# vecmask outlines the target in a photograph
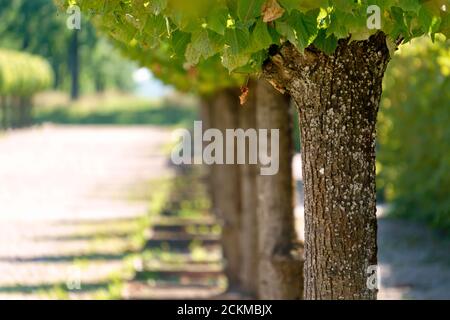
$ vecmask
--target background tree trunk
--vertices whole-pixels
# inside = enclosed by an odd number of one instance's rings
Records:
[[[242,288],[244,292],[252,297],[257,297],[258,293],[258,268],[259,264],[258,243],[257,205],[256,177],[258,173],[258,166],[249,164],[249,157],[247,153],[246,164],[240,166],[241,190],[242,197],[241,198],[241,240],[240,244],[242,255],[241,276]],[[256,83],[251,81],[249,86],[250,94],[247,103],[239,108],[239,116],[240,128],[245,130],[250,129],[256,129]],[[250,150],[248,140],[246,142],[246,152]]]
[[[260,259],[259,272],[259,298],[264,299],[301,299],[303,283],[302,272],[303,264],[302,251],[297,241],[294,220],[294,184],[292,172],[293,141],[292,136],[292,120],[290,110],[289,98],[280,94],[266,81],[259,80],[257,90],[257,125],[259,129],[280,129],[279,154],[279,173],[272,176],[263,176],[258,174],[257,181],[258,204],[257,205]],[[270,137],[267,149],[271,150]]]
[[[30,97],[21,97],[17,99],[19,99],[18,112],[19,113],[18,118],[18,127],[22,127],[21,128],[29,126],[32,124],[32,98]]]
[[[69,64],[71,79],[71,99],[76,101],[79,97],[80,91],[79,76],[80,72],[79,51],[79,30],[73,30],[69,45]]]
[[[20,97],[15,96],[10,98],[10,114],[9,112],[10,118],[10,127],[14,129],[19,128],[20,126],[20,109],[21,101]]]
[[[217,194],[219,190],[215,189],[216,182],[218,178],[217,173],[217,165],[205,165],[204,167],[206,177],[205,178],[205,183],[208,195],[210,202],[211,209],[214,215],[217,215],[218,210],[217,205]],[[211,128],[214,128],[214,116],[215,109],[213,103],[213,99],[209,97],[202,97],[200,104],[200,117],[202,121],[203,132]],[[209,144],[204,142],[203,147]]]
[[[229,289],[233,290],[239,287],[240,283],[241,261],[241,254],[239,245],[240,241],[241,219],[241,212],[240,171],[237,164],[231,165],[215,165],[214,182],[214,191],[218,217],[222,220],[222,241],[223,253],[225,261],[225,273],[229,282]],[[214,99],[213,105],[214,111],[213,126],[220,130],[225,138],[225,129],[234,129],[238,127],[239,89],[226,89],[217,93]],[[224,155],[226,154],[224,149]]]
[[[265,76],[277,87],[290,93],[298,105],[302,140],[303,173],[305,188],[305,299],[376,299],[377,290],[368,288],[368,267],[377,264],[377,235],[375,169],[375,131],[376,119],[382,88],[382,78],[390,57],[384,34],[378,33],[366,41],[355,41],[341,40],[335,53],[331,57],[311,47],[301,54],[291,45],[286,45],[265,66]]]
[[[8,101],[7,97],[3,96],[0,98],[1,116],[1,123],[2,129],[6,130],[9,126],[8,111]]]

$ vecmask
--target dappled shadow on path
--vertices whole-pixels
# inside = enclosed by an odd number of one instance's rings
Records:
[[[140,126],[62,126],[46,125],[5,133],[0,140],[0,204],[0,299],[12,299],[53,297],[56,291],[61,298],[77,299],[82,292],[71,291],[66,284],[75,278],[90,291],[82,298],[93,298],[98,290],[103,291],[106,284],[122,276],[142,238],[141,227],[148,208],[148,193],[153,192],[150,182],[170,174],[162,148],[170,138],[171,131],[166,129]],[[62,291],[71,296],[60,295]]]
[[[86,234],[61,235],[51,236],[42,236],[33,238],[34,241],[80,241],[101,240],[113,238],[117,239],[118,238],[127,238],[131,235],[127,232],[118,232],[112,231],[110,232],[106,232]]]
[[[30,257],[0,257],[0,262],[13,263],[63,263],[72,262],[80,260],[85,261],[99,261],[118,260],[122,260],[129,255],[133,253],[133,251],[126,251],[128,252],[112,253],[92,253],[72,255],[53,255]]]
[[[60,283],[42,283],[34,285],[20,285],[0,286],[0,293],[18,293],[31,294],[36,292],[40,292],[44,294],[47,291],[56,290],[60,289],[61,290],[66,290],[67,284],[62,282]],[[83,283],[77,291],[80,292],[93,292],[101,290],[107,290],[110,284],[109,282],[98,282],[96,283]]]
[[[379,298],[384,299],[450,299],[450,240],[437,232],[419,223],[385,217],[380,217],[379,222],[379,262],[381,269],[381,287]]]
[[[40,251],[28,254],[0,256],[0,267],[11,278],[4,278],[0,285],[0,297],[13,298],[46,298],[65,299],[94,298],[99,296],[103,298],[120,298],[121,292],[116,290],[113,297],[111,290],[120,284],[126,272],[126,260],[134,254],[138,248],[132,242],[133,235],[140,234],[139,218],[133,219],[124,219],[97,221],[90,225],[88,220],[77,221],[70,229],[66,227],[53,229],[46,229],[45,234],[49,234],[28,237],[38,250],[42,244],[46,248],[51,245],[49,249],[41,253]],[[54,254],[53,246],[58,249]],[[73,287],[74,283],[79,285]]]

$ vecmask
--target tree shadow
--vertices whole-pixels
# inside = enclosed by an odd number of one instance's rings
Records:
[[[379,222],[378,238],[379,246],[379,263],[381,267],[381,287],[389,296],[389,292],[400,294],[406,299],[450,299],[450,240],[444,237],[433,230],[419,223],[386,217],[380,217]]]
[[[128,256],[135,253],[135,251],[130,250],[117,253],[94,253],[74,255],[48,255],[32,257],[0,257],[0,262],[9,263],[65,263],[72,262],[80,260],[92,262],[93,261],[100,261],[123,260]]]
[[[42,292],[54,290],[57,288],[61,288],[65,291],[70,291],[67,287],[67,283],[41,283],[34,285],[20,285],[22,284],[4,286],[0,286],[0,293],[5,293],[12,294],[17,293],[30,294],[42,291]],[[105,282],[86,283],[82,283],[79,290],[71,290],[74,292],[93,292],[101,290],[107,290],[111,284],[105,281]]]
[[[58,220],[51,223],[52,225],[59,226],[59,225],[64,226],[92,226],[110,224],[114,224],[131,223],[135,222],[139,218],[135,217],[123,217],[125,218],[103,219],[78,219],[74,220],[66,219]]]
[[[116,232],[112,231],[110,232],[95,233],[85,234],[79,234],[59,236],[48,236],[34,237],[33,240],[38,241],[87,241],[102,240],[115,239],[113,238],[120,239],[125,239],[130,237],[130,232]]]

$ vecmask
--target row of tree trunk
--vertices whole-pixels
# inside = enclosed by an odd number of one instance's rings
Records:
[[[26,127],[32,125],[32,99],[29,97],[0,97],[0,109],[1,129],[5,130]]]
[[[376,121],[381,96],[383,75],[391,57],[384,34],[380,32],[363,41],[340,40],[334,54],[328,55],[312,46],[301,53],[293,44],[287,43],[273,51],[263,66],[262,77],[279,91],[288,93],[297,106],[302,142],[302,165],[305,199],[305,224],[304,263],[302,251],[296,243],[293,215],[293,191],[291,169],[292,141],[290,116],[287,99],[276,92],[266,82],[258,81],[246,107],[240,108],[236,91],[225,90],[217,94],[209,105],[211,110],[210,125],[217,128],[234,128],[238,126],[280,130],[279,173],[273,176],[260,176],[252,166],[217,166],[211,169],[214,210],[224,219],[224,254],[227,262],[226,271],[232,287],[242,287],[255,296],[265,299],[294,299],[302,297],[302,270],[304,265],[304,299],[376,299],[378,290],[377,273],[377,232],[375,171]]]
[[[248,153],[245,165],[214,165],[209,167],[210,194],[215,213],[223,223],[222,247],[225,260],[225,272],[228,278],[230,290],[241,290],[253,297],[263,299],[301,299],[303,294],[303,250],[296,234],[294,219],[294,184],[292,172],[293,140],[292,129],[293,119],[290,98],[279,93],[268,83],[263,80],[250,81],[248,102],[243,106],[240,105],[238,89],[225,89],[203,102],[202,115],[204,128],[217,128],[225,135],[225,129],[269,129],[279,129],[279,173],[271,176],[260,175],[259,165],[248,164]],[[268,142],[268,149],[271,153],[270,136]],[[250,151],[248,138],[245,149]]]

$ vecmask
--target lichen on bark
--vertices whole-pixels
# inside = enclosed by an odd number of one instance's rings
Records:
[[[367,267],[377,264],[377,237],[375,174],[375,158],[376,120],[382,89],[382,79],[390,57],[385,35],[381,32],[364,41],[341,40],[334,54],[328,55],[313,47],[309,47],[302,54],[290,43],[285,44],[264,65],[264,75],[278,90],[290,93],[298,107],[302,144],[303,172],[305,188],[305,299],[376,299],[377,291],[367,287]]]

